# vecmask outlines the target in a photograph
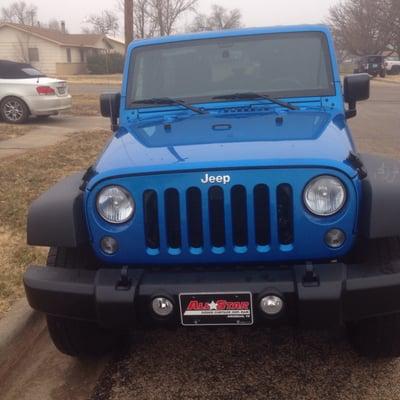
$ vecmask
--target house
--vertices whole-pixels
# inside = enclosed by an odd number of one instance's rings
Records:
[[[87,60],[88,56],[101,52],[115,52],[124,54],[125,47],[123,42],[105,35],[99,34],[70,34],[65,31],[65,23],[62,23],[62,31],[47,29],[37,26],[28,26],[10,23],[0,23],[0,59],[30,63],[36,68],[49,75],[69,75],[87,73]]]

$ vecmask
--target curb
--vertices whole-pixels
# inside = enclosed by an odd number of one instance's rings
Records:
[[[0,382],[4,381],[6,375],[18,362],[23,356],[27,352],[31,349],[38,336],[42,333],[45,328],[45,320],[43,315],[31,309],[25,299],[20,299],[0,321]]]

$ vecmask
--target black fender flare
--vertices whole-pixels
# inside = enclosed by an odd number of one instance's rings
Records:
[[[56,184],[32,203],[28,211],[27,224],[27,241],[29,245],[40,246],[72,247],[78,247],[89,242],[83,210],[83,193],[80,188],[84,180],[85,172],[80,172],[65,178]]]
[[[376,155],[366,154],[362,154],[360,157],[368,176],[362,180],[362,198],[360,214],[360,222],[359,227],[361,235],[368,239],[375,239],[400,236],[400,161]]]

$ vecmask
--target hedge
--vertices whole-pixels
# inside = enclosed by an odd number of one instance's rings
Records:
[[[100,54],[93,55],[88,57],[87,61],[87,65],[88,69],[91,74],[110,74],[121,73],[123,72],[124,58],[123,54],[115,53],[104,53]]]

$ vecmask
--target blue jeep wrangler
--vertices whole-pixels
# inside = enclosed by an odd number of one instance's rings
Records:
[[[51,247],[46,267],[30,266],[23,279],[30,306],[47,314],[49,332],[58,350],[73,356],[100,354],[110,349],[129,328],[145,324],[199,326],[210,325],[295,324],[306,327],[346,327],[354,347],[361,355],[374,356],[400,356],[400,162],[357,152],[346,120],[356,115],[356,102],[369,98],[369,75],[361,74],[346,77],[342,87],[331,34],[323,25],[238,30],[167,37],[133,42],[128,49],[121,93],[101,95],[101,113],[111,118],[114,135],[94,166],[59,182],[31,205],[28,217],[28,244]]]

